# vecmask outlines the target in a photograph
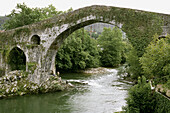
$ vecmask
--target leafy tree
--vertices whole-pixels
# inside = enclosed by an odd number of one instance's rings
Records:
[[[103,66],[109,66],[113,67],[118,65],[119,63],[120,65],[121,59],[121,54],[123,50],[122,35],[122,34],[121,30],[115,27],[116,28],[110,29],[112,28],[104,28],[104,30],[100,36],[99,35],[98,42],[100,46],[98,46],[102,49],[101,56],[101,62]]]
[[[154,75],[156,78],[160,78],[164,81],[161,82],[166,82],[169,78],[170,80],[170,37],[169,35],[165,38],[159,40],[157,37],[159,36],[157,34],[155,37],[154,35],[154,39],[151,43],[146,49],[146,53],[144,53],[144,55],[140,58],[140,62],[142,65],[142,69],[144,70],[143,72],[147,78],[152,78]]]
[[[66,39],[61,47],[58,51],[56,57],[56,66],[57,70],[68,70],[68,69],[72,70],[83,69],[92,67],[96,67],[99,66],[99,58],[100,58],[97,46],[96,40],[92,39],[84,29],[79,29],[81,30],[78,30],[73,33]]]
[[[24,3],[22,4],[17,4],[16,9],[12,10],[11,14],[7,15],[8,18],[9,16],[9,20],[8,20],[3,24],[3,28],[6,30],[12,29],[26,25],[41,21],[42,20],[49,18],[55,15],[61,14],[63,12],[61,11],[57,11],[55,7],[51,5],[50,5],[47,7],[39,9],[41,8],[31,8],[27,7]]]
[[[137,52],[134,47],[133,48],[131,44],[127,45],[131,47],[127,48],[129,49],[126,53],[126,59],[128,66],[127,64],[126,70],[128,74],[129,74],[132,79],[137,80],[139,76],[143,75],[141,73],[142,71],[141,66],[139,62],[139,58],[137,54]]]
[[[126,62],[126,54],[130,51],[131,47],[131,44],[130,44],[128,39],[127,38],[123,38],[123,50],[121,54],[122,59],[121,57],[122,61],[121,59],[121,64],[125,64]]]
[[[146,78],[143,76],[141,79],[139,76],[138,82],[139,83],[132,87],[131,87],[128,93],[128,98],[126,99],[127,103],[127,106],[124,107],[125,112],[128,113],[153,113],[155,104],[157,103],[155,103],[156,99],[155,101],[155,96],[153,92],[151,90],[150,84],[148,83],[146,83]]]
[[[8,20],[8,17],[4,16],[0,16],[0,30],[3,30],[2,26],[5,22],[6,21]]]

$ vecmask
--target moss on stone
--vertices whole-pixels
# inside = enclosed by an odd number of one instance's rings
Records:
[[[46,93],[49,92],[61,91],[69,87],[65,82],[61,81],[61,79],[57,76],[53,76],[47,75],[51,77],[49,78],[48,78],[40,84],[34,83],[28,80],[27,73],[26,73],[22,71],[13,71],[7,76],[1,77],[0,80],[0,99],[2,98],[14,96],[20,96],[28,94]]]
[[[33,73],[37,66],[37,62],[27,62],[28,70],[32,72]]]

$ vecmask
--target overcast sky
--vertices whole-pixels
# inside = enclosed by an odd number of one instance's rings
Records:
[[[23,3],[23,2],[29,7],[46,7],[51,4],[55,6],[58,9],[56,10],[60,10],[64,11],[67,10],[71,7],[74,9],[76,9],[87,6],[94,5],[101,5],[114,6],[128,8],[143,10],[157,12],[161,13],[170,14],[170,0],[0,0],[0,16],[3,16],[8,14],[15,8],[17,3]]]

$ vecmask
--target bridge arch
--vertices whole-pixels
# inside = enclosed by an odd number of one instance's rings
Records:
[[[117,27],[122,30],[121,28],[123,24],[119,23],[115,23],[115,21],[111,20],[113,21],[106,21],[102,19],[98,20],[98,19],[95,18],[97,17],[91,17],[91,18],[89,17],[85,17],[88,19],[86,20],[87,19],[82,19],[85,21],[79,21],[78,19],[78,23],[74,25],[68,26],[70,25],[66,26],[68,25],[62,27],[62,29],[63,29],[60,33],[55,39],[52,43],[49,48],[49,50],[54,49],[58,49],[65,39],[71,34],[75,31],[86,26],[96,23],[101,22],[99,23],[104,23],[113,25]],[[89,20],[88,18],[89,18],[90,18]]]
[[[25,72],[26,68],[26,56],[23,50],[16,46],[14,47],[10,50],[8,55],[7,58],[8,67],[8,71],[19,70],[24,70]]]
[[[39,36],[38,35],[34,35],[32,36],[30,42],[31,40],[31,44],[38,45],[40,45],[41,40]]]
[[[92,6],[83,8],[67,13],[68,14],[59,15],[59,17],[54,17],[47,21],[51,21],[52,25],[51,31],[55,31],[56,33],[53,37],[54,40],[50,42],[50,47],[49,45],[47,49],[46,47],[45,56],[42,65],[43,68],[44,66],[45,71],[49,71],[54,69],[55,65],[55,58],[57,51],[66,38],[73,32],[76,30],[88,25],[99,22],[111,24],[113,24],[117,26],[123,30],[126,34],[131,43],[138,49],[144,48],[144,47],[148,45],[142,45],[143,47],[138,46],[137,43],[138,41],[141,42],[143,41],[143,37],[147,36],[148,37],[148,41],[146,42],[151,42],[151,37],[156,33],[160,34],[161,30],[160,28],[156,29],[154,29],[157,25],[159,21],[160,18],[156,15],[152,13],[148,12],[144,12],[136,10],[121,8],[112,7],[104,6]],[[140,34],[142,38],[140,38],[134,39],[137,37],[136,34],[138,33]],[[146,34],[146,33],[148,32],[153,32],[148,34]],[[149,29],[152,29],[152,31],[149,31]],[[130,32],[134,30],[136,31],[134,32]]]
[[[63,43],[66,38],[75,31],[86,26],[96,23],[100,22],[101,23],[105,23],[109,24],[114,25],[120,29],[123,30],[121,29],[122,25],[121,23],[115,23],[115,21],[113,20],[109,21],[109,19],[103,20],[102,16],[100,19],[96,18],[96,16],[89,16],[80,20],[82,20],[83,21],[78,20],[77,23],[78,24],[68,25],[63,25],[59,35],[58,35],[52,43],[47,51],[47,56],[45,61],[46,69],[44,70],[53,70],[55,73],[55,59],[57,52],[57,51]],[[51,67],[46,67],[46,66],[50,66]],[[50,61],[52,62],[47,62]]]
[[[134,47],[135,46],[138,50],[143,50],[151,40],[151,38],[156,32],[159,36],[161,32],[162,33],[159,22],[162,21],[162,17],[159,16],[160,14],[124,8],[113,7],[111,6],[94,5],[82,8],[47,19],[40,22],[21,27],[11,30],[0,33],[0,45],[4,50],[8,50],[9,46],[10,47],[21,45],[18,48],[22,50],[26,56],[27,65],[31,64],[36,64],[34,71],[44,75],[55,67],[55,56],[58,50],[65,39],[73,32],[78,29],[91,24],[98,22],[113,24],[122,28],[122,31],[125,32],[127,37]],[[3,55],[0,55],[1,59],[4,59],[3,65],[0,65],[0,69],[6,64],[5,59],[9,56],[1,57]],[[38,45],[34,49],[34,44]],[[146,41],[146,44],[141,44]],[[170,15],[164,15],[168,17]],[[8,45],[6,48],[6,43]],[[28,70],[29,72],[29,67]]]

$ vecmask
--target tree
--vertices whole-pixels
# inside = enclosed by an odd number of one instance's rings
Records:
[[[11,13],[12,14],[7,15],[8,18],[9,16],[9,20],[8,20],[3,24],[3,28],[6,30],[12,29],[26,25],[41,21],[42,20],[49,18],[55,15],[61,14],[63,12],[61,11],[57,11],[55,7],[51,5],[50,5],[47,7],[39,9],[41,8],[31,8],[27,7],[24,3],[22,4],[17,4],[16,9],[13,9]]]
[[[146,78],[143,76],[141,79],[139,76],[138,80],[138,84],[134,85],[136,86],[131,87],[129,91],[128,92],[128,98],[126,100],[127,106],[126,106],[122,109],[127,110],[124,112],[129,113],[153,113],[154,111],[154,107],[156,104],[155,96],[153,92],[151,90],[150,84],[148,83],[146,83]]]
[[[118,65],[119,63],[120,65],[121,59],[121,54],[123,50],[122,35],[122,34],[121,30],[115,27],[116,28],[110,29],[112,28],[104,28],[104,30],[100,36],[99,35],[98,42],[99,46],[102,50],[101,55],[101,62],[103,66],[108,66],[113,67]]]
[[[4,30],[3,29],[2,25],[6,22],[5,21],[9,20],[8,19],[8,17],[4,16],[0,16],[0,30]]]
[[[127,45],[130,46],[128,52],[126,52],[126,59],[128,66],[127,64],[126,70],[128,74],[129,74],[132,79],[137,80],[139,76],[143,75],[141,73],[142,71],[141,66],[139,62],[139,57],[138,57],[136,49],[134,47],[133,48],[131,44]]]
[[[158,39],[158,35],[157,35],[153,37],[155,38],[154,39],[146,49],[146,53],[140,58],[140,62],[142,66],[143,72],[146,77],[147,78],[151,78],[155,76],[157,79],[160,78],[159,81],[160,82],[162,81],[163,83],[167,82],[170,77],[170,38],[169,34],[166,38],[160,39]]]
[[[100,58],[97,46],[96,40],[92,39],[84,29],[79,29],[81,30],[78,30],[73,33],[66,39],[61,47],[58,51],[56,57],[56,66],[57,70],[75,70],[88,68],[93,67],[98,67],[99,65],[99,58]]]

